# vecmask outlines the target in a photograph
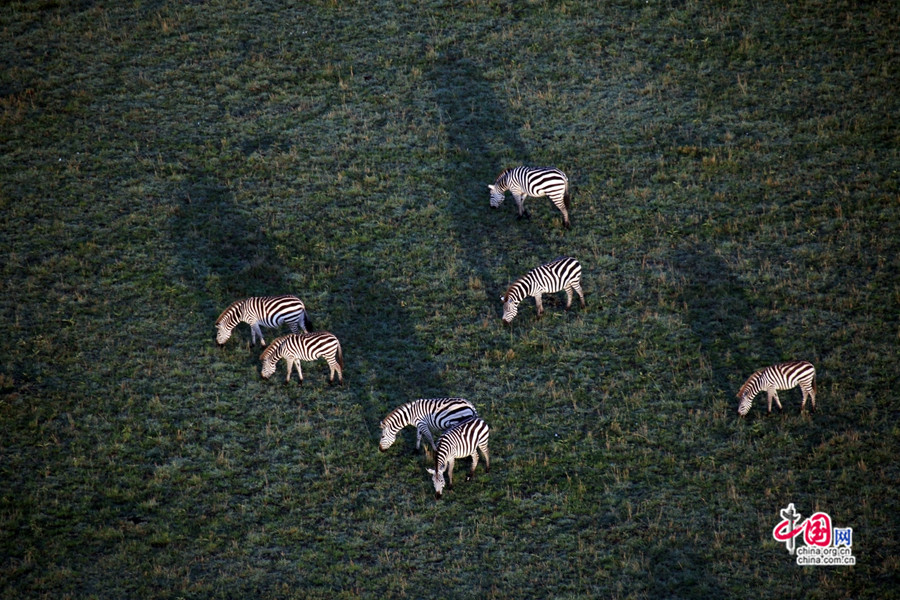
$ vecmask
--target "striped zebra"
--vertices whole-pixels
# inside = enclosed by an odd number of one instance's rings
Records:
[[[325,358],[330,369],[329,382],[333,382],[335,373],[337,374],[341,385],[343,385],[343,357],[340,343],[337,337],[326,331],[319,331],[311,333],[295,334],[289,334],[278,338],[269,345],[260,357],[262,364],[261,377],[268,379],[274,373],[277,363],[281,358],[285,358],[287,365],[287,375],[286,382],[290,380],[292,369],[295,365],[301,385],[304,381],[300,361],[314,361],[320,358]]]
[[[438,441],[434,456],[434,469],[425,469],[431,477],[431,481],[434,485],[434,499],[439,501],[444,490],[444,471],[448,472],[446,486],[448,490],[453,490],[453,464],[457,458],[464,458],[468,456],[472,458],[472,467],[466,477],[466,482],[475,477],[475,468],[478,464],[478,451],[484,458],[484,469],[486,473],[491,473],[491,460],[488,454],[488,436],[490,429],[485,422],[478,417],[474,417],[447,430]]]
[[[390,412],[379,424],[382,431],[379,450],[384,452],[393,444],[399,431],[407,426],[413,426],[417,429],[416,450],[420,448],[423,437],[431,449],[436,448],[432,435],[432,431],[440,433],[462,421],[478,416],[475,408],[468,400],[461,398],[435,398],[433,399],[419,399],[406,403]]]
[[[485,471],[490,472],[488,447],[489,427],[482,419],[475,417],[459,424],[445,432],[438,441],[435,456],[435,469],[425,469],[432,477],[435,490],[435,498],[440,499],[445,486],[444,471],[448,473],[446,485],[447,489],[452,489],[454,463],[457,458],[472,457],[472,466],[466,478],[467,482],[475,475],[475,471],[478,461],[478,451],[480,451],[485,460]]]
[[[218,346],[222,346],[227,342],[236,326],[241,323],[246,323],[250,325],[252,334],[252,344],[255,345],[258,336],[262,346],[266,345],[260,327],[276,328],[285,323],[289,326],[291,332],[296,334],[301,329],[305,332],[313,327],[302,300],[292,295],[252,297],[236,301],[223,311],[216,322]]]
[[[538,319],[543,314],[542,294],[565,291],[567,299],[566,306],[567,311],[571,307],[573,289],[578,294],[582,308],[586,307],[580,282],[581,276],[581,265],[575,258],[563,256],[531,270],[512,284],[500,299],[504,302],[502,320],[508,325],[517,314],[519,303],[528,296],[534,296]]]
[[[524,208],[525,196],[536,197],[548,196],[555,206],[561,211],[565,228],[570,228],[570,224],[568,212],[571,208],[569,187],[567,176],[557,168],[536,168],[519,166],[507,169],[498,176],[493,185],[488,185],[490,192],[490,206],[497,209],[504,200],[506,190],[510,191],[517,204],[518,210],[518,219],[531,216]]]
[[[783,410],[777,392],[779,390],[788,390],[799,386],[802,392],[801,413],[806,405],[807,397],[811,398],[811,411],[816,412],[816,395],[815,368],[811,363],[804,361],[790,361],[767,367],[752,374],[743,385],[736,396],[740,399],[738,410],[739,415],[743,417],[749,412],[754,398],[761,391],[766,390],[768,398],[768,413],[772,412],[772,401],[775,400],[779,410]]]

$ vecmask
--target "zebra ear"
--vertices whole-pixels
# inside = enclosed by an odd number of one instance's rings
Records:
[[[430,468],[426,468],[427,473],[433,476],[435,475],[435,470]]]

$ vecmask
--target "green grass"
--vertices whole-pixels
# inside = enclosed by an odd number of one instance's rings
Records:
[[[31,0],[11,3],[0,16],[0,248],[2,255],[0,378],[0,594],[4,597],[425,597],[578,598],[739,597],[886,598],[896,589],[900,560],[897,378],[900,335],[900,54],[900,11],[893,3],[501,2],[468,3],[216,2],[65,3]],[[295,292],[307,303],[315,323],[343,341],[346,384],[329,388],[325,363],[305,365],[306,384],[283,384],[284,365],[266,382],[245,325],[222,351],[214,343],[214,319],[236,297]],[[411,429],[385,455],[377,452],[378,420],[399,403],[440,394],[468,397],[491,426],[491,472],[459,484],[437,504]],[[820,509],[854,532],[854,567],[799,567],[770,533],[790,501],[805,517]],[[528,300],[509,329],[500,324],[500,295],[514,278],[563,253],[582,261],[588,308],[562,311],[562,293],[547,299],[540,322]],[[486,187],[502,168],[517,164],[552,165],[567,171],[573,186],[572,232],[546,199],[528,199],[531,220],[517,221],[512,200],[491,212]],[[785,411],[766,418],[762,397],[745,420],[737,418],[735,392],[753,370],[789,358],[810,360],[818,367],[819,413],[799,415],[800,391],[781,393]]]

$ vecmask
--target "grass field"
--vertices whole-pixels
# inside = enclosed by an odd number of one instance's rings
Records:
[[[896,398],[900,331],[900,6],[893,2],[456,2],[90,1],[22,0],[0,10],[0,247],[2,255],[0,370],[0,598],[354,597],[639,598],[889,598],[900,582],[900,411]],[[342,339],[346,385],[329,387],[325,362],[304,365],[305,385],[284,384],[284,365],[266,382],[245,325],[223,349],[216,348],[214,320],[231,301],[245,296],[295,292],[306,302],[315,324]],[[384,455],[377,450],[380,418],[415,397],[468,397],[491,426],[491,471],[457,485],[437,503],[411,428]],[[517,276],[563,253],[581,260],[588,308],[563,311],[562,293],[547,299],[541,321],[528,299],[509,328],[500,323],[500,295]],[[804,516],[824,510],[837,527],[852,527],[855,566],[801,567],[771,533],[789,502]],[[503,168],[519,164],[556,166],[568,173],[573,189],[572,231],[547,199],[528,199],[532,219],[517,221],[512,200],[492,212],[486,187]],[[734,393],[755,369],[790,358],[811,360],[818,369],[818,412],[799,414],[800,390],[781,393],[785,412],[766,417],[764,395],[742,420]]]

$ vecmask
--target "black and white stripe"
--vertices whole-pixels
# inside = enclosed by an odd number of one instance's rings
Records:
[[[260,327],[276,328],[284,324],[288,325],[292,333],[299,333],[300,328],[305,332],[313,328],[303,302],[297,297],[293,295],[275,296],[252,297],[234,302],[226,309],[222,313],[216,321],[217,335],[217,342],[220,346],[225,344],[230,337],[234,328],[242,322],[250,325],[252,334],[252,344],[256,344],[257,336],[264,347],[265,343]]]
[[[274,373],[277,363],[281,358],[285,358],[287,365],[287,376],[286,381],[290,381],[293,366],[296,366],[301,385],[303,382],[303,376],[301,368],[301,361],[313,361],[324,357],[330,369],[329,382],[333,382],[336,373],[342,386],[343,356],[341,346],[337,337],[328,331],[318,331],[313,333],[295,334],[289,334],[276,339],[261,355],[262,366],[261,375],[267,379]]]
[[[805,407],[808,396],[811,400],[811,411],[815,413],[816,407],[815,367],[807,361],[790,361],[767,367],[754,373],[748,379],[739,390],[736,396],[740,399],[738,413],[743,417],[749,412],[754,398],[761,391],[766,390],[768,399],[768,412],[771,413],[773,398],[781,411],[782,407],[777,392],[779,390],[788,390],[800,386],[803,395],[801,406],[801,412]]]
[[[472,466],[466,478],[468,482],[474,475],[478,460],[479,450],[484,458],[486,472],[490,472],[488,447],[489,427],[482,419],[476,417],[454,426],[443,434],[438,441],[435,456],[435,469],[426,469],[432,476],[436,499],[440,499],[445,486],[444,471],[448,473],[446,485],[447,489],[452,489],[454,463],[457,458],[472,457]]]
[[[399,431],[405,427],[412,425],[417,429],[416,450],[420,447],[422,439],[426,440],[428,447],[434,449],[435,445],[432,435],[432,431],[440,433],[463,421],[477,416],[477,412],[473,405],[468,400],[461,398],[433,398],[429,399],[419,399],[406,403],[390,412],[379,424],[382,431],[379,448],[382,452],[388,449],[394,442]]]
[[[552,168],[518,166],[507,169],[498,176],[493,185],[489,185],[490,195],[490,206],[497,209],[504,200],[504,194],[508,189],[512,194],[517,204],[519,218],[531,216],[524,208],[524,200],[526,196],[535,197],[547,196],[562,213],[564,227],[570,228],[569,216],[568,212],[571,208],[569,187],[567,177],[560,169]]]
[[[578,293],[582,308],[586,307],[580,282],[581,278],[581,265],[577,260],[571,257],[561,257],[535,268],[512,284],[501,298],[504,302],[502,320],[507,324],[511,322],[518,312],[518,304],[529,295],[534,297],[537,310],[537,317],[541,316],[543,312],[541,297],[543,293],[553,293],[561,291],[565,291],[567,299],[566,304],[566,309],[570,308],[572,300],[572,290]]]

